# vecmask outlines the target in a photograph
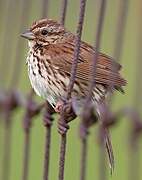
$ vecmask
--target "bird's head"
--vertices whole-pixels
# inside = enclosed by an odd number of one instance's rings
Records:
[[[69,32],[67,32],[63,26],[64,25],[62,25],[56,21],[49,19],[41,19],[41,20],[34,22],[30,28],[25,32],[21,34],[21,36],[29,40],[30,45],[36,45],[34,44],[45,45],[54,44],[58,43],[64,39]]]

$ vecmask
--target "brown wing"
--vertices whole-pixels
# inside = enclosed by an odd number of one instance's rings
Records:
[[[96,76],[96,82],[102,84],[107,85],[111,85],[117,89],[120,89],[121,87],[126,85],[126,81],[122,78],[119,72],[121,68],[121,66],[109,57],[101,53],[100,52],[97,63]],[[48,46],[46,50],[47,55],[51,55],[51,61],[59,70],[64,72],[70,74],[73,60],[74,50],[74,44],[73,40],[71,40],[65,43]],[[81,47],[80,55],[79,55],[77,71],[76,77],[81,80],[87,83],[88,83],[90,78],[92,66],[93,55],[94,51],[92,47],[86,43],[82,42]]]

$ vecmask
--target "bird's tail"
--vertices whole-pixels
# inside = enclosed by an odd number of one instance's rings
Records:
[[[110,137],[108,129],[105,129],[105,138],[104,136],[105,140],[105,145],[108,156],[110,168],[111,170],[111,174],[113,172],[114,168],[114,157],[113,150]]]

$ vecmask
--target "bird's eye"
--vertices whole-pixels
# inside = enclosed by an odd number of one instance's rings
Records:
[[[48,33],[48,31],[44,29],[44,30],[41,31],[42,36],[43,35],[47,35]]]

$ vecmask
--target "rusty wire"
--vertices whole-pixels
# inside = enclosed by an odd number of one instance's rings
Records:
[[[99,158],[99,180],[106,180],[107,179],[106,176],[106,168],[105,153],[105,143],[104,138],[105,134],[105,130],[103,126],[100,126],[99,131],[99,141],[100,145],[99,156],[100,160]]]
[[[60,22],[63,26],[65,23],[65,21],[67,9],[68,0],[62,0],[61,7],[61,13],[60,18]]]
[[[116,30],[115,41],[114,48],[113,57],[115,60],[115,61],[119,63],[121,60],[122,49],[123,49],[124,36],[126,24],[128,11],[129,5],[129,0],[124,0],[126,1],[120,1],[119,10],[118,18],[117,21]],[[109,100],[110,105],[111,105],[113,96],[111,96]],[[112,85],[110,82],[110,87],[111,89]]]
[[[64,172],[65,160],[66,144],[66,134],[62,135],[61,134],[61,138],[60,153],[59,168],[59,175],[58,179],[60,180],[64,180]],[[68,1],[66,0],[62,0],[61,9],[60,22],[63,26],[65,23],[66,13],[67,9],[67,5]],[[63,119],[65,118],[60,117]],[[63,116],[62,114],[61,116]]]
[[[71,96],[71,91],[72,91],[75,80],[75,78],[77,67],[77,63],[79,55],[80,50],[80,46],[82,31],[84,18],[85,10],[86,1],[84,0],[80,0],[80,9],[78,25],[76,35],[76,40],[75,44],[74,57],[71,72],[70,82],[67,91],[67,97],[66,95],[67,100],[69,100]],[[60,126],[59,129],[61,130],[60,132],[62,136],[61,137],[60,157],[59,166],[59,180],[63,180],[64,178],[64,169],[65,163],[66,145],[66,141],[67,139],[66,134],[69,127],[67,124],[67,119],[65,118],[66,114],[66,106],[61,113],[61,115],[59,125]],[[67,2],[63,1],[64,3],[64,5],[62,9],[64,12],[67,8],[64,7],[65,6],[67,7]],[[64,19],[66,19],[62,17],[61,19],[62,23],[64,23]],[[66,14],[65,12],[60,14],[63,16],[67,15]]]
[[[46,18],[48,14],[48,12],[49,6],[48,8],[49,4],[49,0],[43,0],[42,5],[42,18]]]
[[[8,110],[6,115],[5,113],[6,117],[5,115],[5,120],[9,122],[7,123],[5,123],[5,127],[4,142],[4,153],[2,162],[1,166],[3,170],[2,171],[2,179],[8,180],[9,178],[10,169],[10,165],[11,161],[10,163],[11,151],[11,136],[12,130],[11,123],[13,122],[9,121],[10,114]]]
[[[100,3],[99,20],[98,18],[97,33],[96,31],[95,42],[96,40],[94,47],[95,47],[94,50],[95,48],[94,58],[92,62],[92,74],[91,78],[90,85],[88,93],[84,107],[87,107],[89,102],[91,101],[92,94],[93,90],[95,87],[96,83],[95,78],[96,70],[96,66],[99,53],[100,47],[101,38],[103,27],[105,13],[106,5],[106,0],[101,0]],[[85,108],[84,109],[85,111]]]
[[[135,179],[140,180],[140,149],[138,142],[139,138],[139,134],[138,133],[136,134],[136,132],[138,132],[141,130],[134,130],[131,132],[130,145],[128,151],[130,151],[130,157],[131,157],[129,162],[129,170],[128,175],[129,173],[128,179]],[[136,109],[137,107],[137,111],[141,110],[139,108],[141,105],[141,99],[142,99],[140,95],[142,88],[141,78],[141,74],[142,60],[141,62],[142,56],[141,48],[142,42],[142,34],[141,36],[142,28],[142,23],[140,19],[139,18],[138,24],[139,22],[139,27],[137,35],[137,52],[136,65],[135,86],[134,85],[135,89],[133,104]],[[141,10],[141,8],[140,6],[138,10],[139,16],[140,18],[142,14]],[[142,127],[142,125],[139,123],[137,126],[137,128],[135,124],[136,129]],[[137,135],[138,134],[138,138]],[[134,172],[136,173],[133,173]]]
[[[6,115],[4,120],[6,124],[5,129],[5,134],[6,132],[4,139],[5,143],[4,150],[4,160],[3,165],[4,163],[3,170],[3,179],[9,179],[10,161],[10,156],[11,138],[11,134],[12,126],[11,128],[12,118],[12,111],[19,105],[18,101],[20,100],[16,98],[17,104],[17,106],[13,107],[13,103],[15,103],[15,97],[16,95],[14,91],[11,91],[12,86],[13,87],[15,88],[18,82],[18,78],[20,78],[20,60],[21,46],[21,42],[20,44],[18,39],[17,48],[17,49],[15,53],[16,56],[15,61],[14,70],[12,76],[11,82],[10,84],[10,88],[8,92],[8,96],[11,98],[6,98],[6,102],[2,103],[4,104],[4,110]],[[21,26],[23,26],[23,23],[25,23],[25,8],[23,8],[22,16],[22,20],[20,20],[21,24],[20,23],[20,29],[22,29]],[[11,3],[13,3],[13,1],[10,1],[8,6],[10,11],[11,8]],[[4,63],[3,63],[1,68],[6,65],[7,61],[7,59],[5,63]],[[15,5],[13,4],[12,4],[13,6]],[[6,23],[9,24],[9,22]],[[8,26],[7,24],[6,28]],[[8,42],[7,40],[6,44]],[[24,7],[26,6],[21,6]],[[27,15],[28,17],[28,12]],[[6,31],[7,33],[7,30]],[[4,76],[4,73],[3,74]]]
[[[103,26],[105,14],[106,5],[106,1],[104,0],[102,0],[100,3],[99,17],[98,22],[96,34],[95,39],[96,37],[95,49],[94,57],[92,63],[92,72],[93,72],[91,77],[89,89],[88,94],[85,101],[84,105],[84,109],[83,111],[84,113],[82,115],[82,125],[86,126],[86,122],[90,120],[88,115],[87,110],[90,114],[91,112],[91,106],[88,105],[92,102],[91,101],[92,93],[96,83],[95,81],[96,67],[98,57],[99,53],[101,38]],[[100,161],[102,161],[102,156],[104,157],[104,153],[103,152],[105,151],[101,150]],[[84,176],[83,180],[85,179],[85,173],[86,169],[84,168],[85,169],[81,168],[84,170],[80,173],[82,174],[83,172]],[[104,169],[104,166],[103,161],[101,164],[102,167],[100,168]],[[104,148],[102,145],[101,148]],[[84,147],[86,144],[85,142]],[[90,109],[87,108],[90,107]],[[84,163],[86,163],[85,161]],[[84,166],[83,164],[82,166]],[[86,138],[85,139],[86,141]]]
[[[26,1],[21,1],[22,5],[21,3],[22,11],[21,9],[20,25],[19,23],[18,37],[19,35],[18,40],[16,46],[16,48],[14,60],[14,64],[12,76],[10,82],[10,88],[12,87],[16,88],[18,86],[21,75],[22,61],[21,56],[23,49],[23,45],[21,40],[20,35],[28,22],[30,10],[30,7],[31,5],[29,0],[24,0]]]
[[[121,0],[123,1],[120,1],[119,14],[116,27],[115,45],[114,46],[114,54],[113,56],[117,62],[120,62],[121,56],[123,45],[124,40],[124,36],[126,24],[127,16],[129,4],[129,0],[124,0],[126,1]]]
[[[23,180],[27,180],[28,178],[28,168],[27,168],[29,163],[29,159],[30,141],[30,130],[32,119],[37,113],[35,110],[34,112],[31,105],[33,101],[33,97],[34,93],[32,89],[29,94],[28,102],[27,103],[27,107],[24,118],[23,117],[24,124],[27,124],[28,126],[28,131],[25,131],[25,145],[24,158],[23,173]],[[46,111],[44,117],[44,124],[46,127],[46,135],[45,140],[46,138],[45,146],[44,171],[43,179],[46,180],[48,179],[49,160],[50,143],[51,139],[51,122],[52,120],[51,115],[49,111],[51,106],[50,107],[49,103],[47,108],[47,102],[46,105]],[[42,6],[42,18],[45,18],[48,12],[48,0],[44,0]],[[40,104],[38,110],[41,111]],[[30,115],[31,113],[33,114],[32,116]],[[49,122],[50,120],[50,124]]]
[[[33,91],[31,91],[31,94],[29,94],[27,102],[26,107],[25,106],[26,110],[23,118],[23,125],[25,138],[24,136],[24,147],[23,162],[23,167],[22,178],[23,180],[27,180],[28,179],[29,163],[30,146],[30,137],[31,131],[30,133],[31,125],[31,118],[29,109],[32,103],[32,97]]]
[[[11,118],[13,114],[12,115],[13,110],[15,110],[18,106],[16,96],[12,94],[6,94],[6,99],[5,97],[2,107],[3,105],[4,123],[4,144],[3,149],[4,147],[4,152],[2,164],[3,169],[2,174],[2,179],[8,180],[10,178],[9,174],[10,172],[10,168],[11,160],[10,162],[11,154],[11,142],[12,126],[12,118]]]
[[[19,36],[16,47],[14,62],[13,74],[12,75],[10,83],[10,87],[9,91],[13,91],[13,87],[16,88],[19,82],[21,70],[22,62],[20,59],[20,58],[22,51],[22,45],[20,40],[20,36]],[[29,153],[30,139],[30,135],[29,130],[27,131],[25,131],[25,150],[24,159],[23,164],[24,162],[23,169],[23,179],[26,180],[28,176],[28,163]],[[29,6],[29,1],[22,1],[22,9],[20,22],[18,34],[20,35],[21,31],[23,30],[23,26],[25,25],[27,20],[29,16],[29,10],[30,4]],[[9,118],[11,118],[11,114],[9,114]],[[7,174],[8,174],[8,172],[4,172]],[[9,138],[11,137],[10,135]],[[11,141],[10,139],[9,142]],[[8,165],[8,160],[7,163]],[[26,11],[26,15],[25,13]],[[10,157],[9,158],[10,160]],[[6,170],[6,167],[5,168]]]
[[[23,174],[22,178],[23,180],[27,180],[28,179],[29,169],[29,164],[30,150],[30,135],[31,133],[29,131],[29,127],[27,131],[26,130],[24,141],[25,141],[24,144],[25,144],[24,149],[24,156],[25,154],[23,161]]]
[[[5,94],[7,96],[2,104],[4,113],[4,130],[5,128],[4,135],[4,147],[3,145],[4,151],[2,152],[4,152],[2,164],[3,169],[2,174],[2,179],[8,180],[10,178],[9,173],[10,175],[10,168],[11,160],[10,162],[11,156],[11,142],[12,124],[12,113],[18,105],[16,101],[18,100],[15,98],[15,94],[11,92],[9,92]],[[8,68],[7,63],[9,63],[11,59],[11,51],[10,44],[7,44],[7,41],[8,43],[10,38],[12,42],[12,40],[8,31],[9,31],[9,26],[11,25],[10,21],[13,16],[11,8],[13,8],[14,7],[16,2],[14,1],[8,1],[8,12],[9,16],[7,15],[8,18],[6,18],[6,24],[4,33],[3,48],[2,54],[1,67],[0,65],[2,75],[1,76],[1,82],[5,82],[7,77],[8,77],[6,73],[4,72],[8,73]],[[5,55],[9,55],[9,57],[5,59]],[[4,84],[2,85],[3,87],[1,88],[4,88]],[[8,49],[10,49],[10,51],[9,51]],[[8,50],[8,54],[7,51],[7,49]],[[4,75],[4,73],[5,74],[5,78]],[[6,67],[7,69],[4,68]]]
[[[27,180],[28,178],[29,166],[29,162],[30,146],[31,142],[30,144],[30,138],[32,122],[33,117],[34,117],[40,113],[44,106],[44,104],[42,104],[38,105],[34,100],[33,102],[33,97],[30,93],[27,98],[28,100],[26,101],[25,108],[25,112],[23,120],[23,127],[25,135],[24,144],[24,148],[23,165],[23,174],[22,178],[23,180]]]
[[[81,151],[82,149],[81,156],[81,165],[80,176],[80,180],[85,180],[86,178],[86,174],[87,160],[88,145],[87,143],[88,143],[87,139],[87,135],[86,134],[88,133],[85,132],[85,135],[83,139],[81,136],[81,145],[82,143]],[[86,130],[83,129],[83,131],[86,131]]]
[[[78,60],[80,51],[81,38],[83,26],[85,12],[86,0],[80,0],[80,8],[79,19],[77,29],[75,42],[75,46],[74,55],[73,62],[71,70],[71,73],[70,82],[68,86],[67,93],[67,99],[70,99],[71,97],[71,93],[75,82],[77,67]]]
[[[49,101],[46,101],[45,106],[45,112],[43,116],[43,122],[46,129],[45,138],[45,147],[44,158],[43,175],[43,180],[48,180],[49,178],[49,165],[50,159],[51,139],[51,127],[53,119],[52,114],[54,113],[54,109],[52,107],[48,102]],[[48,16],[49,4],[49,0],[43,0],[42,7],[42,18],[46,18]]]
[[[49,162],[50,158],[51,140],[51,128],[52,122],[53,120],[52,115],[54,112],[54,110],[48,102],[46,102],[45,109],[44,119],[42,120],[44,120],[44,124],[46,128],[45,143],[45,148],[44,163],[43,178],[43,180],[48,180],[49,178]]]
[[[3,84],[7,82],[8,75],[9,71],[9,62],[11,61],[12,53],[12,49],[11,44],[13,40],[13,28],[10,32],[9,29],[11,29],[11,25],[12,25],[11,23],[13,19],[13,12],[16,12],[14,11],[13,10],[13,9],[15,5],[16,1],[14,0],[9,0],[8,3],[7,13],[5,17],[6,17],[5,20],[5,24],[4,33],[2,41],[3,46],[2,47],[2,51],[1,55],[0,59],[1,57],[0,70],[1,75],[0,77],[1,85],[3,88],[8,84]]]
[[[64,135],[61,135],[60,153],[59,166],[59,172],[58,179],[60,180],[64,180],[64,172],[65,160],[66,144],[66,132]],[[63,26],[65,23],[66,14],[67,6],[67,2],[69,1],[65,0],[62,0],[61,9],[60,22]],[[63,118],[61,117],[63,120],[64,122],[64,116]],[[63,116],[62,114],[61,116]]]
[[[136,66],[135,84],[134,88],[135,86],[134,101],[134,106],[136,107],[140,107],[142,101],[142,97],[141,99],[140,94],[142,90],[141,74],[142,60],[142,54],[141,50],[142,44],[142,24],[141,20],[137,21],[139,22],[139,27],[137,35],[137,51]],[[141,17],[142,16],[141,5],[139,8],[139,17]]]

